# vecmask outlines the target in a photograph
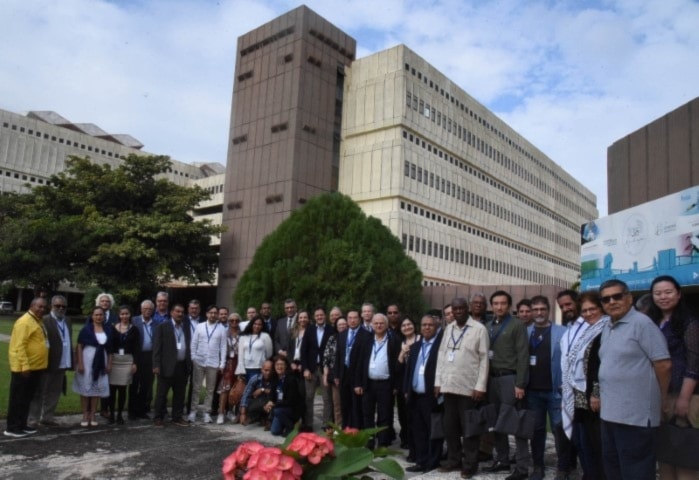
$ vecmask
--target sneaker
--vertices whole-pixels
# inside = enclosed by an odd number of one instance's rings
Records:
[[[187,417],[186,420],[190,423],[195,423],[196,419],[196,412],[192,411]]]
[[[21,430],[25,433],[25,434],[30,435],[37,433],[37,430],[33,428],[29,427],[26,427]]]
[[[27,436],[30,435],[24,432],[25,431],[18,432],[6,430],[4,432],[4,436],[15,438],[22,438]]]
[[[216,422],[216,424],[220,425],[224,423],[224,415],[222,414],[218,414]]]
[[[209,424],[207,423],[212,423],[212,419],[210,415],[208,413],[204,413],[203,422],[204,423]]]

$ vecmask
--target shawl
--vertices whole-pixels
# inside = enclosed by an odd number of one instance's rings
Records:
[[[78,337],[78,344],[85,346],[91,346],[96,348],[96,350],[91,368],[92,378],[93,382],[96,382],[101,374],[105,374],[106,363],[105,362],[105,352],[106,348],[110,343],[111,336],[108,328],[104,328],[104,333],[106,334],[107,340],[104,344],[100,344],[97,339],[93,323],[87,323],[81,330]]]

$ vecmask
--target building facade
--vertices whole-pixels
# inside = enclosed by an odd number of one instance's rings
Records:
[[[223,211],[223,222],[228,228],[221,238],[218,303],[229,303],[236,285],[263,239],[309,198],[323,192],[337,190],[339,172],[341,128],[345,70],[354,59],[356,44],[354,40],[306,7],[302,6],[238,38]]]
[[[607,150],[608,208],[610,214],[674,193],[699,184],[699,97],[670,112],[613,143]]]
[[[356,60],[348,71],[340,167],[340,191],[349,195],[369,214],[379,218],[402,241],[407,253],[416,260],[424,275],[424,285],[452,284],[501,285],[547,284],[566,287],[576,281],[579,271],[579,225],[597,216],[595,196],[534,146],[423,59],[402,44],[393,48]]]

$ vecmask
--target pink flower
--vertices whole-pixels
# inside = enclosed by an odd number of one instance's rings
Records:
[[[284,456],[279,448],[272,447],[268,447],[259,450],[251,456],[248,462],[247,467],[251,469],[255,468],[264,472],[271,472],[278,469],[278,466],[280,462],[280,457]]]
[[[355,428],[350,427],[346,427],[343,429],[343,433],[350,435],[354,435],[360,432],[359,431],[359,430]]]
[[[310,464],[319,464],[325,456],[334,452],[334,445],[330,439],[318,435],[314,433],[305,432],[298,435],[294,438],[288,447],[288,451],[294,451],[307,458]]]
[[[223,461],[222,472],[226,480],[231,480],[235,478],[236,469],[246,469],[248,461],[252,455],[264,448],[264,446],[257,442],[246,442],[238,446],[236,450]]]

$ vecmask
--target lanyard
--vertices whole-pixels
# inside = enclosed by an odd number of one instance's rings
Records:
[[[373,348],[374,360],[376,360],[378,354],[386,344],[388,339],[388,337],[384,338],[382,342],[381,341],[377,350],[376,345],[376,341],[374,341],[374,344],[372,348]]]
[[[491,346],[491,350],[497,339],[505,328],[511,318],[509,315],[503,322],[501,326],[497,332],[494,335],[492,325],[491,328],[490,332],[491,342],[490,340]]]
[[[538,348],[543,342],[546,335],[550,334],[551,330],[551,327],[549,327],[537,337],[535,337],[536,332],[533,328],[530,338],[530,347],[534,350],[538,349]]]
[[[570,351],[572,345],[575,340],[576,337],[583,325],[583,323],[580,323],[574,333],[572,340],[570,338],[570,330],[573,328],[569,328],[567,333],[567,337],[568,341],[567,350],[566,354],[568,354]]]
[[[63,343],[66,343],[66,326],[64,321],[56,319],[57,320],[56,322],[60,330]]]
[[[422,365],[425,365],[428,357],[431,350],[432,345],[432,341],[428,342],[423,342],[421,349]]]
[[[251,353],[252,351],[252,347],[256,340],[260,338],[260,336],[259,335],[256,339],[255,337],[251,335],[249,341],[249,347],[248,352]]]
[[[468,325],[465,325],[465,326],[458,338],[459,339],[454,339],[454,330],[457,326],[453,326],[451,332],[452,351],[454,351],[460,347],[460,342],[461,344],[462,339],[468,328]]]
[[[219,324],[218,321],[215,325],[210,334],[209,332],[208,325],[208,321],[205,327],[207,335],[207,344],[209,344],[212,336],[215,332]]]
[[[148,336],[152,344],[152,322],[146,323],[144,321],[144,330],[145,332]]]
[[[174,325],[174,330],[176,338],[177,343],[180,344],[181,344],[181,339],[183,334],[182,331],[175,326]],[[179,329],[179,334],[178,332]]]

